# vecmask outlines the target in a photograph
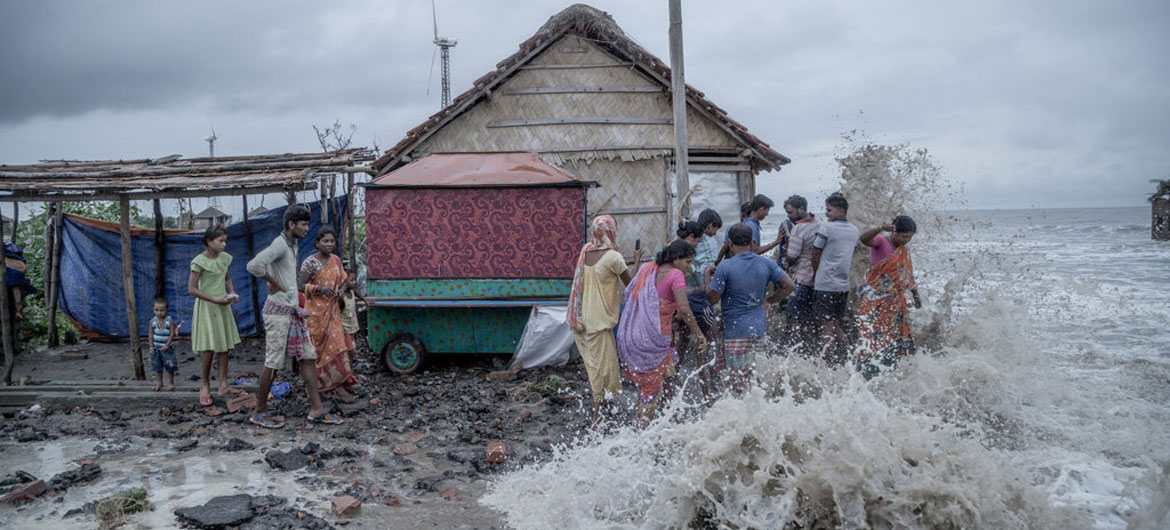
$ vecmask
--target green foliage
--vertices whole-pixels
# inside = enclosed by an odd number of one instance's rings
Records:
[[[1158,185],[1155,192],[1147,198],[1151,202],[1158,198],[1166,198],[1170,199],[1170,179],[1151,179],[1150,182]]]
[[[46,344],[48,333],[47,298],[45,279],[46,243],[45,238],[46,218],[47,207],[38,214],[27,219],[22,219],[18,227],[16,242],[23,250],[27,265],[26,276],[31,284],[38,289],[37,293],[24,298],[22,333],[22,350],[26,351]],[[120,222],[120,207],[117,202],[64,202],[64,212],[114,222]],[[79,334],[68,319],[60,311],[57,318],[58,330],[66,343],[76,342]],[[153,224],[142,217],[140,210],[132,205],[130,209],[131,224],[145,226]]]
[[[96,505],[96,512],[102,522],[102,527],[109,528],[117,526],[126,515],[154,508],[147,499],[147,492],[145,488],[138,487],[122,491],[110,497],[100,500]]]

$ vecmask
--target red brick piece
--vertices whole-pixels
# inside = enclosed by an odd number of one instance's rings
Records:
[[[14,505],[23,502],[33,500],[47,491],[47,486],[43,480],[36,480],[25,484],[1,498],[0,503]]]
[[[486,449],[486,460],[490,463],[503,463],[506,461],[507,451],[507,445],[503,442],[490,442]]]
[[[342,517],[347,517],[352,516],[359,512],[362,505],[361,501],[351,496],[346,495],[335,498],[332,502],[332,511],[335,516]]]

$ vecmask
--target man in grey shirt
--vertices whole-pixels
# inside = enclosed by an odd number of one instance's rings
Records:
[[[812,266],[815,274],[813,290],[813,318],[819,323],[823,348],[827,345],[826,357],[830,363],[841,364],[845,362],[849,347],[849,340],[841,325],[845,314],[850,283],[849,273],[854,250],[859,240],[859,230],[846,220],[849,202],[841,195],[835,192],[825,200],[827,222],[823,222],[813,242]]]
[[[267,283],[268,297],[262,310],[266,345],[264,367],[260,376],[257,407],[250,421],[265,428],[279,428],[284,426],[284,419],[267,413],[267,400],[276,371],[283,367],[286,355],[298,359],[299,369],[310,401],[309,420],[317,423],[340,424],[341,420],[324,409],[320,397],[315,363],[317,356],[304,321],[305,314],[298,304],[296,276],[298,263],[297,241],[308,233],[311,216],[309,209],[302,205],[290,205],[283,216],[283,231],[270,245],[248,262],[247,271]]]

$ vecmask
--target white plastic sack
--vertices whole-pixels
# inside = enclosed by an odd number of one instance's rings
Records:
[[[570,328],[565,322],[568,307],[564,305],[538,305],[533,307],[528,321],[511,360],[510,366],[519,364],[525,369],[543,366],[564,365],[570,358],[570,351],[574,344]]]

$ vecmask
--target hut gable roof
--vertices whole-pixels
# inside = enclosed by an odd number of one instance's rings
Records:
[[[608,13],[584,4],[575,4],[553,16],[531,37],[520,44],[517,52],[498,63],[495,69],[474,81],[472,88],[457,96],[451,104],[408,132],[405,137],[376,160],[371,166],[381,174],[402,164],[405,156],[445,126],[491,95],[501,85],[553,44],[570,35],[584,38],[613,56],[629,62],[632,67],[667,90],[670,86],[671,68],[627,36]],[[763,168],[776,169],[791,161],[751,133],[744,126],[727,115],[726,111],[707,98],[703,92],[686,85],[687,99],[691,110],[710,120],[746,149]]]
[[[229,215],[214,207],[209,207],[194,216],[198,219],[213,219],[221,217],[225,217]]]

